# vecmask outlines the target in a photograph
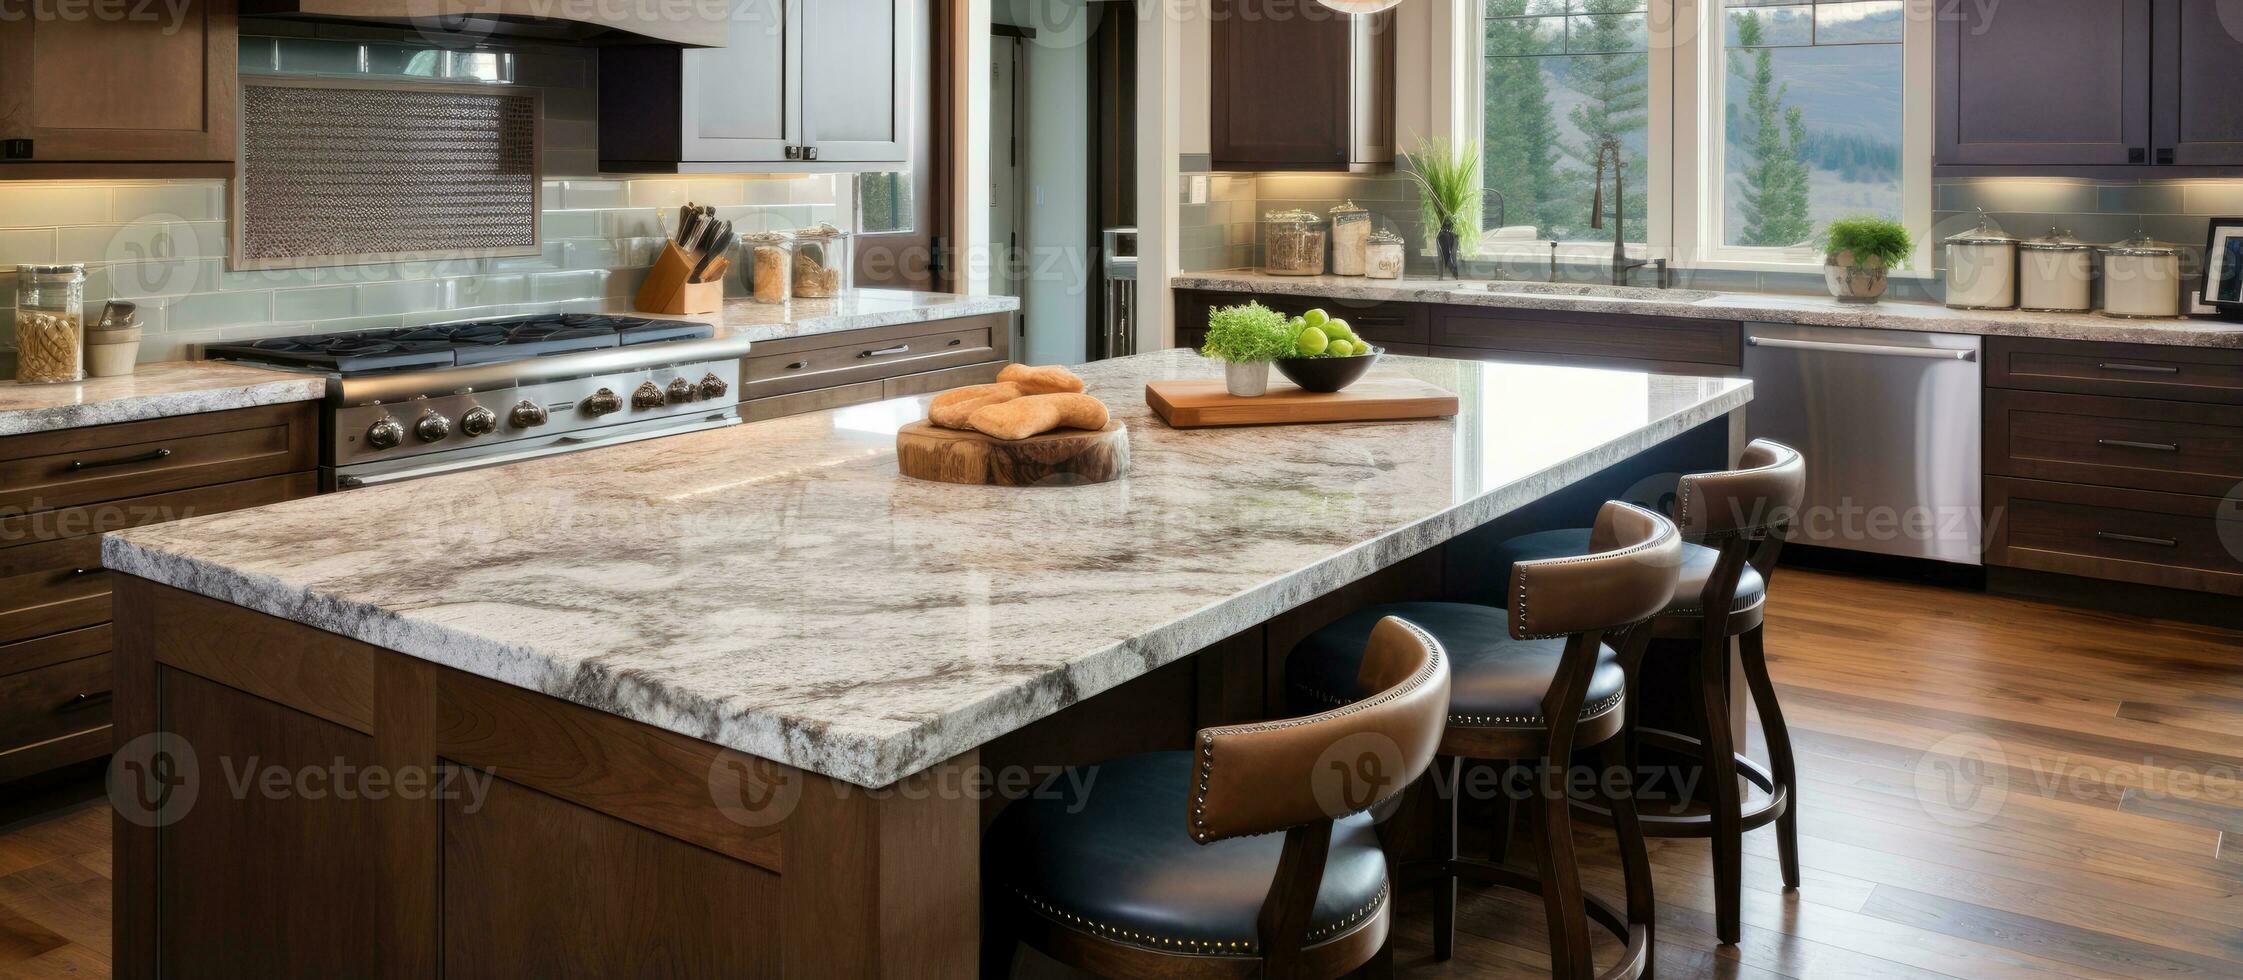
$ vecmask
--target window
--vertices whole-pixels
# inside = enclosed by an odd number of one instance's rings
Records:
[[[1649,206],[1648,107],[1652,84],[1647,0],[1484,0],[1483,45],[1482,157],[1486,189],[1483,246],[1510,240],[1612,241],[1613,222],[1598,230],[1590,227],[1599,147],[1609,138],[1622,147],[1626,233],[1630,242],[1644,242]]]
[[[1612,236],[1610,176],[1605,177],[1605,229],[1588,227],[1597,188],[1597,146],[1610,138],[1622,147],[1626,238],[1638,254],[1670,257],[1682,267],[1797,268],[1821,262],[1811,241],[1830,219],[1859,212],[1897,218],[1926,238],[1930,219],[1930,19],[1908,14],[1908,0],[1479,0],[1462,15],[1478,40],[1478,120],[1487,193],[1479,251],[1497,259],[1519,255],[1541,241],[1569,242],[1568,258],[1609,255]]]
[[[911,232],[914,227],[915,219],[911,173],[907,171],[859,173],[855,180],[857,232],[874,234]]]

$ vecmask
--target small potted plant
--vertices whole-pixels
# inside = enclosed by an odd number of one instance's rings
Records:
[[[1845,303],[1876,303],[1886,291],[1888,271],[1903,265],[1914,247],[1908,230],[1898,222],[1872,216],[1856,216],[1834,220],[1824,233],[1826,284],[1835,298]]]
[[[1455,146],[1445,139],[1423,140],[1418,151],[1407,155],[1409,166],[1406,172],[1420,192],[1421,217],[1428,228],[1435,228],[1439,278],[1460,278],[1459,265],[1460,254],[1471,250],[1478,233],[1482,174],[1478,144],[1470,142]]]
[[[1294,353],[1294,336],[1288,327],[1289,321],[1284,315],[1254,302],[1217,309],[1210,312],[1207,336],[1200,352],[1203,356],[1225,362],[1226,389],[1232,396],[1255,397],[1266,393],[1271,362]]]

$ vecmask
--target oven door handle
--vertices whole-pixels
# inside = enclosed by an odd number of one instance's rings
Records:
[[[644,432],[622,433],[593,438],[566,434],[543,444],[515,452],[430,462],[426,465],[373,474],[337,476],[336,483],[338,490],[375,486],[442,474],[523,461],[566,452],[571,452],[741,424],[743,420],[734,416],[718,419],[709,419],[693,425],[669,427]]]
[[[1747,342],[1750,346],[1808,351],[1848,353],[1869,355],[1944,360],[1971,361],[1977,358],[1976,350],[1895,345],[1865,344],[1799,340],[1748,335]]]

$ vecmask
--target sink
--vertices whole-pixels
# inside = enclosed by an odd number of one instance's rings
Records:
[[[1680,303],[1691,303],[1713,298],[1717,293],[1703,290],[1681,289],[1663,289],[1635,286],[1617,286],[1583,283],[1555,283],[1499,280],[1464,284],[1460,288],[1466,291],[1484,291],[1497,294],[1528,296],[1564,296],[1599,299]]]

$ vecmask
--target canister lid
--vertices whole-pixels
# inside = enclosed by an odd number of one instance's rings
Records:
[[[843,237],[845,233],[838,227],[830,223],[821,223],[817,225],[796,230],[793,234],[796,239],[808,239],[825,240]]]
[[[1978,214],[1979,220],[1977,225],[1973,228],[1949,237],[1945,241],[1951,244],[1975,245],[1980,244],[2015,244],[2017,239],[2004,233],[1996,222],[1981,209]]]
[[[2103,249],[2108,255],[2154,257],[2177,256],[2181,254],[2180,247],[2170,244],[2156,241],[2140,231],[2133,237],[2107,246]]]
[[[740,240],[752,244],[782,244],[788,242],[792,237],[788,232],[780,230],[766,230],[768,231],[752,232],[740,236]]]
[[[1329,212],[1335,220],[1368,214],[1367,210],[1355,205],[1350,198],[1342,204],[1334,207]]]
[[[1403,244],[1404,240],[1400,234],[1390,229],[1382,229],[1372,232],[1368,237],[1368,242],[1376,244],[1393,244],[1398,245]]]
[[[2080,241],[2066,231],[2051,227],[2046,235],[2020,242],[2019,247],[2026,250],[2049,251],[2055,250],[2068,251],[2083,251],[2092,250],[2094,246]]]
[[[81,264],[19,264],[14,267],[19,277],[27,277],[40,282],[55,283],[67,283],[83,280],[86,274],[86,267]]]
[[[1266,212],[1263,219],[1267,223],[1290,224],[1317,224],[1321,219],[1313,213],[1302,209],[1280,209]]]

